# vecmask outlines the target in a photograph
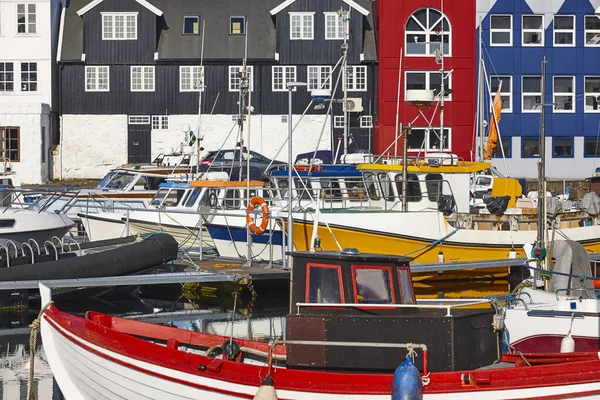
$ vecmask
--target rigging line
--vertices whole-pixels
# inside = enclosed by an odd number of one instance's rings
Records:
[[[215,161],[219,155],[223,148],[225,144],[228,140],[237,125],[237,122],[233,124],[233,125],[227,136],[217,151],[213,158],[213,161]],[[208,173],[212,166],[212,162],[211,164],[209,164],[206,173],[207,171]]]

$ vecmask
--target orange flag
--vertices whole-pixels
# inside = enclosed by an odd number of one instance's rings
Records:
[[[493,113],[490,119],[491,120],[490,127],[486,144],[483,149],[484,153],[484,160],[490,160],[495,149],[497,144],[498,136],[498,123],[501,117],[502,104],[502,100],[500,92],[501,91],[502,81],[500,81],[500,84],[495,96],[493,104]]]

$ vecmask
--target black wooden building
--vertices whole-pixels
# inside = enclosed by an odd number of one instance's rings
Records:
[[[255,114],[286,116],[288,110],[286,81],[309,82],[309,88],[299,88],[294,95],[294,114],[302,114],[311,99],[310,89],[335,86],[338,71],[327,81],[328,72],[341,59],[343,42],[340,9],[350,10],[350,28],[348,58],[348,97],[352,99],[355,107],[349,114],[351,140],[350,151],[372,148],[371,127],[376,118],[377,58],[371,2],[366,0],[188,0],[71,0],[66,9],[61,34],[59,66],[59,111],[61,115],[129,115],[128,132],[123,132],[129,144],[128,162],[150,162],[150,147],[153,130],[168,122],[170,116],[198,114],[198,93],[202,87],[202,113],[237,115],[239,108],[239,69],[246,53],[251,77],[252,103]],[[330,122],[335,137],[342,136],[343,116],[341,104],[335,102]],[[310,107],[307,114],[323,114],[327,110]],[[342,98],[341,82],[333,98]],[[338,141],[332,138],[332,147]]]

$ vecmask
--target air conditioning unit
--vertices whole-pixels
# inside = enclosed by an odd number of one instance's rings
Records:
[[[346,102],[344,104],[343,111],[346,112],[362,112],[363,110],[362,102],[362,98],[348,98]]]

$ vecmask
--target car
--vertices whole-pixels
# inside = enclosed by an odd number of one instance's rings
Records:
[[[212,171],[225,171],[229,173],[231,179],[239,179],[241,170],[241,176],[244,180],[246,176],[246,165],[249,155],[250,165],[250,179],[256,179],[260,180],[268,176],[269,172],[288,166],[285,162],[270,159],[256,152],[252,151],[248,152],[246,148],[237,148],[235,149],[228,149],[213,151],[209,151],[202,159],[199,167],[201,172]]]

